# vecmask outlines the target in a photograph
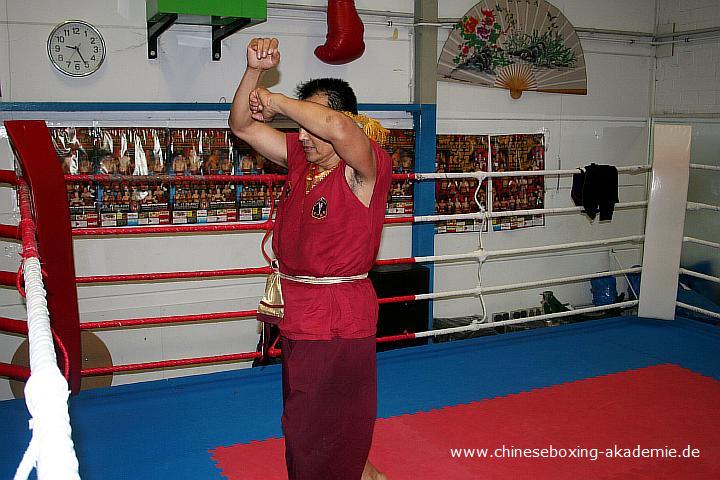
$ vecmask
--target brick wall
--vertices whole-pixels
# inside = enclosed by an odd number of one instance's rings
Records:
[[[671,56],[657,58],[656,90],[654,114],[720,114],[720,32],[705,34],[717,38],[707,41],[695,41],[687,44],[679,43],[674,46]],[[720,0],[659,0],[658,25],[675,23],[675,31],[684,31],[702,29],[720,28]]]

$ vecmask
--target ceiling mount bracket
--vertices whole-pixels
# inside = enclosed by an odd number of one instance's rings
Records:
[[[166,13],[161,15],[158,20],[150,21],[147,22],[148,45],[148,59],[156,59],[158,52],[158,38],[163,33],[177,21],[178,17],[178,13]]]
[[[225,25],[217,25],[213,24],[212,29],[212,61],[218,61],[221,59],[221,41],[250,24],[251,20],[250,18],[239,18],[229,24]]]

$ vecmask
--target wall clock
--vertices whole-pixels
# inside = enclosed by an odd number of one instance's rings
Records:
[[[99,69],[105,59],[106,47],[104,40],[97,28],[87,22],[76,20],[70,20],[57,25],[50,34],[47,41],[47,51],[51,64],[63,74],[74,77],[81,77],[91,75]]]

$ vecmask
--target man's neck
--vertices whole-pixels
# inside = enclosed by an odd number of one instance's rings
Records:
[[[318,167],[318,172],[321,173],[324,171],[330,170],[337,166],[340,162],[340,158],[337,155],[333,155],[331,158],[317,162],[316,164]]]

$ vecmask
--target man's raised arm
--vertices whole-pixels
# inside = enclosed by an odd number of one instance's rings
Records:
[[[248,144],[256,151],[273,162],[283,166],[287,166],[287,152],[284,134],[276,129],[264,123],[272,118],[253,118],[249,105],[251,92],[256,88],[263,72],[276,67],[280,59],[280,53],[278,49],[278,40],[274,38],[255,38],[250,41],[247,48],[247,67],[234,96],[230,112],[228,123],[233,133]]]
[[[376,170],[375,160],[369,139],[355,121],[343,113],[312,101],[294,99],[278,93],[273,93],[263,88],[257,88],[250,94],[250,102],[251,110],[258,113],[253,114],[254,118],[259,118],[263,115],[271,117],[279,113],[298,123],[301,127],[309,131],[314,135],[332,144],[335,151],[356,173],[363,181],[374,185]]]

